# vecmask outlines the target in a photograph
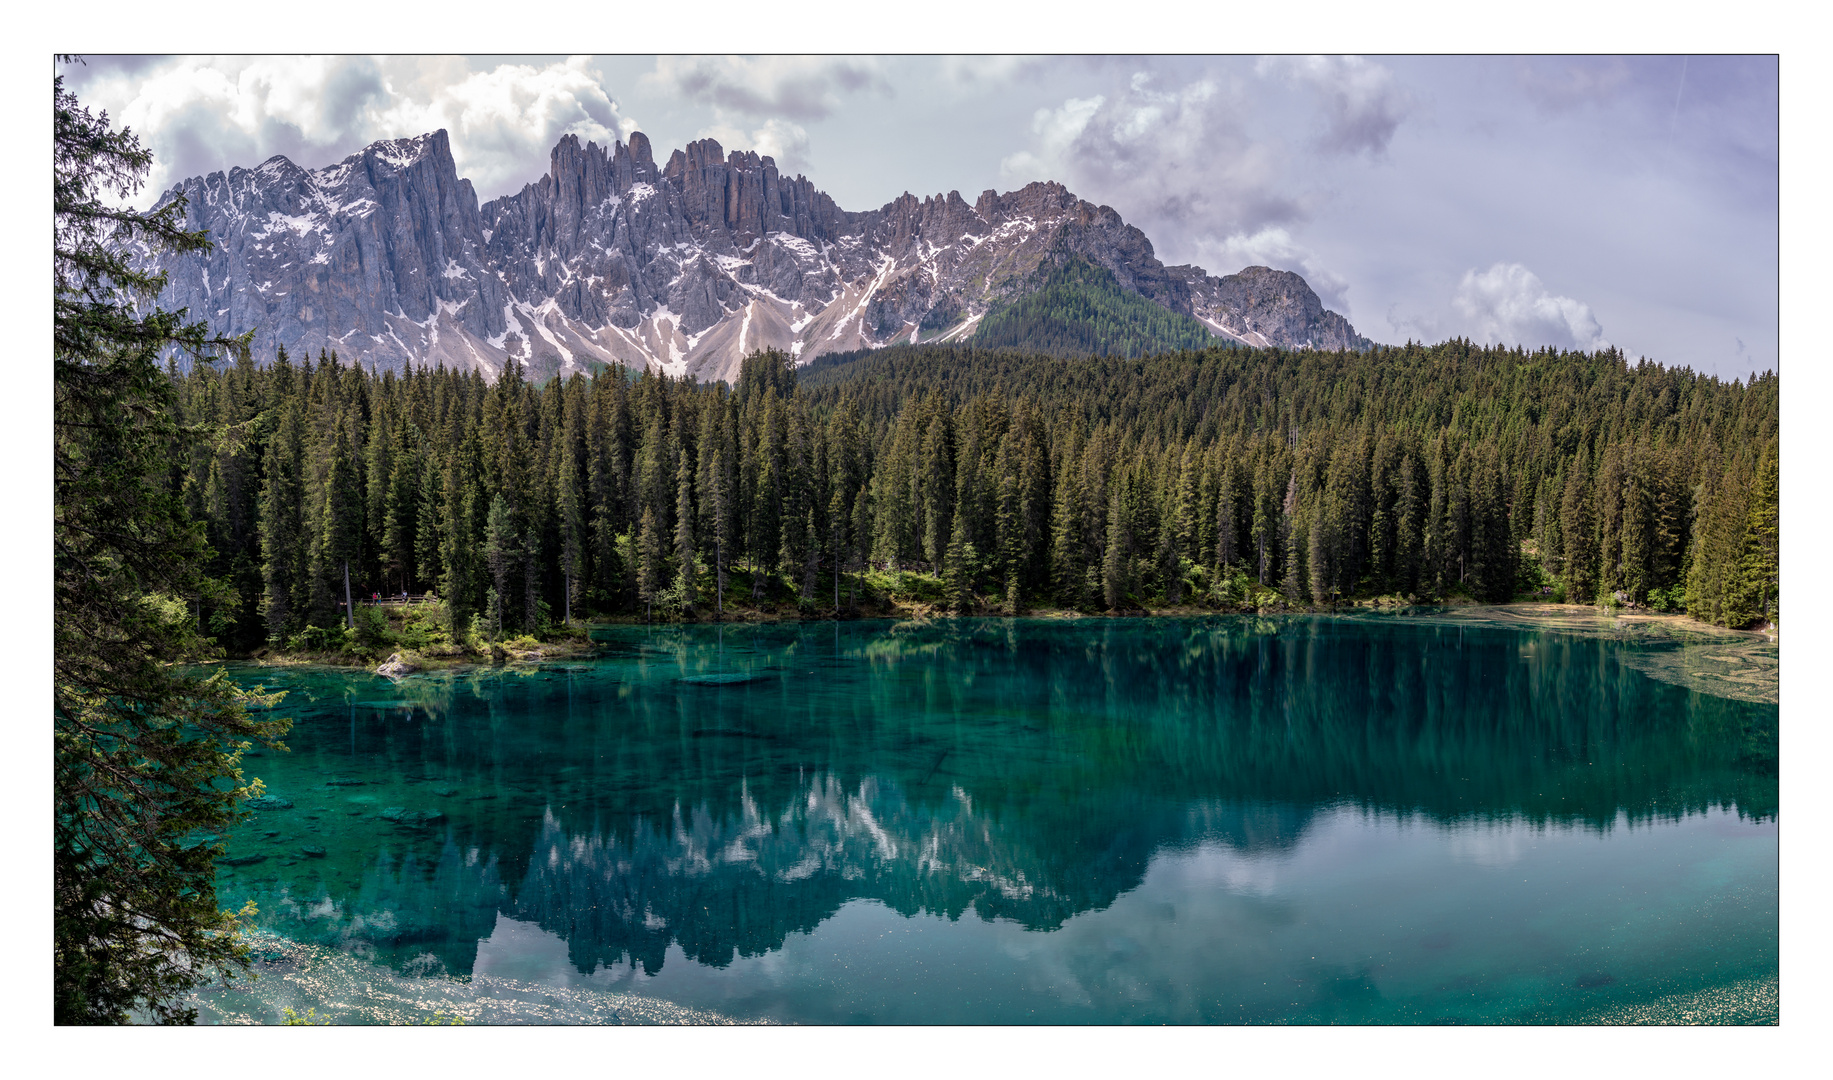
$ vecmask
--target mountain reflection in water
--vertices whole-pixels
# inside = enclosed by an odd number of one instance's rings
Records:
[[[1495,828],[1618,830],[1717,810],[1764,822],[1776,815],[1775,706],[1706,695],[1644,676],[1631,662],[1636,645],[1556,633],[1402,620],[1207,618],[1176,620],[980,620],[618,630],[601,659],[555,668],[409,677],[393,688],[380,678],[338,672],[237,670],[238,677],[288,689],[292,752],[251,759],[249,771],[296,808],[259,813],[230,839],[229,856],[267,855],[261,863],[223,870],[222,905],[255,899],[263,926],[289,939],[370,954],[406,973],[468,975],[502,915],[559,936],[580,973],[626,964],[656,975],[671,944],[689,960],[716,968],[781,949],[789,935],[814,933],[849,901],[871,900],[901,914],[1005,921],[1048,932],[1139,887],[1155,856],[1209,846],[1275,862],[1300,850],[1319,818],[1351,811],[1441,830],[1452,844]]]

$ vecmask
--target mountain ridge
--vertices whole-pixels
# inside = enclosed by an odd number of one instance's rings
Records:
[[[215,249],[206,256],[145,256],[169,275],[162,306],[187,309],[222,334],[256,330],[256,356],[326,349],[379,369],[442,363],[495,376],[510,359],[560,374],[615,363],[707,379],[733,379],[744,354],[775,347],[806,362],[819,355],[903,343],[966,341],[989,310],[1014,300],[1049,267],[1076,258],[1106,269],[1121,288],[1200,323],[1223,340],[1287,348],[1368,348],[1343,316],[1327,310],[1300,275],[1258,266],[1219,279],[1194,266],[1166,266],[1155,257],[1150,239],[1110,208],[1083,201],[1058,182],[1040,181],[1003,195],[989,188],[971,205],[956,192],[919,198],[907,193],[875,210],[847,212],[803,176],[783,177],[770,157],[698,139],[659,164],[641,131],[606,148],[568,134],[555,143],[547,172],[515,193],[480,203],[469,180],[457,176],[446,131],[378,142],[321,169],[305,169],[284,157],[181,181],[159,203],[184,195],[188,228],[209,230]]]

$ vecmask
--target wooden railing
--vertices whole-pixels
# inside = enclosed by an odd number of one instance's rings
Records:
[[[423,602],[426,598],[426,594],[404,594],[398,593],[391,595],[372,596],[368,598],[360,598],[356,600],[357,606],[401,606]],[[337,606],[344,607],[344,602],[340,600]]]

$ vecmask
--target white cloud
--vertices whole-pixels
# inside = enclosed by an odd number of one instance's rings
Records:
[[[1205,241],[1252,233],[1302,217],[1301,208],[1282,180],[1284,156],[1278,144],[1250,138],[1239,120],[1245,108],[1235,87],[1207,75],[1180,86],[1160,89],[1153,73],[1139,70],[1116,94],[1067,99],[1061,107],[1041,110],[1034,116],[1032,145],[1002,161],[1002,175],[1013,184],[1039,179],[1058,179],[1084,198],[1109,204],[1170,251],[1189,255]]]
[[[185,177],[236,166],[251,166],[280,153],[309,168],[330,164],[374,141],[448,129],[458,174],[472,179],[482,199],[515,190],[538,176],[549,151],[562,134],[571,133],[606,144],[636,128],[605,90],[586,59],[577,57],[542,65],[505,63],[486,71],[470,71],[462,58],[279,57],[173,57],[150,66],[109,68],[104,58],[94,60],[79,92],[84,101],[107,108],[117,122],[134,128],[154,153],[155,163],[141,205]]]
[[[657,57],[654,70],[641,77],[651,87],[746,116],[818,120],[837,110],[848,96],[868,91],[888,96],[894,92],[877,59],[868,57],[774,56],[755,57],[665,57]]]
[[[1098,95],[1087,99],[1070,98],[1058,109],[1039,109],[1033,118],[1032,131],[1036,141],[1030,149],[1019,151],[1002,159],[1001,174],[1011,182],[1020,184],[1036,180],[1061,179],[1056,173],[1066,169],[1069,151],[1107,99]]]
[[[774,159],[780,172],[786,175],[807,171],[809,163],[809,136],[801,125],[778,118],[773,118],[748,130],[729,122],[716,123],[700,129],[697,138],[714,138],[727,153],[737,150],[751,150]]]
[[[1251,235],[1233,234],[1218,243],[1204,244],[1202,266],[1228,268],[1210,271],[1218,274],[1232,272],[1245,266],[1260,265],[1299,273],[1319,296],[1326,308],[1347,316],[1351,314],[1347,295],[1349,281],[1322,264],[1315,253],[1295,241],[1286,228],[1268,225]]]
[[[1330,309],[1347,312],[1347,282],[1292,236],[1291,228],[1308,216],[1310,198],[1293,179],[1293,162],[1281,141],[1252,137],[1242,119],[1253,111],[1242,85],[1208,74],[1168,88],[1150,71],[1135,71],[1115,94],[1066,99],[1061,106],[1038,110],[1033,119],[1030,145],[1001,161],[1002,177],[1012,185],[1040,179],[1056,179],[1087,200],[1111,205],[1153,240],[1156,254],[1166,263],[1193,262],[1220,276],[1253,264],[1300,272]]]
[[[849,97],[863,94],[894,95],[893,87],[877,57],[755,56],[692,57],[660,56],[641,80],[649,90],[683,97],[711,107],[712,122],[700,128],[696,137],[716,139],[725,150],[752,150],[775,159],[780,170],[791,173],[809,169],[809,135],[800,121],[821,121],[843,107]]]
[[[481,197],[514,190],[534,178],[530,166],[543,161],[561,136],[569,133],[607,146],[636,129],[635,121],[619,116],[617,103],[607,95],[585,57],[576,57],[539,68],[529,65],[501,65],[489,71],[473,73],[456,82],[438,85],[429,95],[416,92],[398,96],[392,108],[378,115],[379,130],[414,133],[444,128],[450,132],[459,175],[471,177]]]
[[[1311,88],[1324,113],[1325,129],[1318,141],[1321,148],[1334,153],[1382,155],[1398,127],[1414,106],[1414,99],[1387,68],[1357,56],[1310,56],[1302,57],[1267,57],[1256,65],[1257,74],[1281,76]]]
[[[1496,263],[1480,274],[1474,269],[1465,272],[1451,303],[1461,320],[1463,332],[1481,343],[1536,348],[1543,346],[1591,351],[1609,346],[1601,327],[1588,305],[1576,299],[1552,294],[1535,275],[1520,263]]]

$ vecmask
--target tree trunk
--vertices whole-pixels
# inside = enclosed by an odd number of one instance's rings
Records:
[[[354,629],[354,610],[348,570],[348,563],[346,559],[343,563],[344,589],[346,596],[346,614],[349,628]]]

